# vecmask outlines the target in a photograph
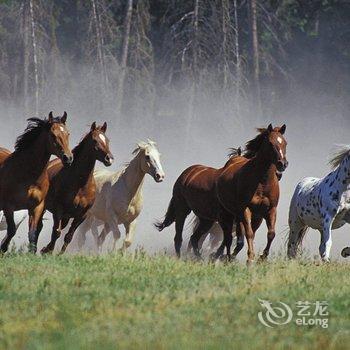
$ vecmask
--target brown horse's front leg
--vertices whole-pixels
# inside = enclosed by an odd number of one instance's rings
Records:
[[[249,208],[246,208],[244,211],[243,220],[242,220],[245,232],[248,248],[248,257],[247,264],[249,265],[253,263],[254,261],[255,256],[254,247],[254,240],[255,234],[252,228],[251,222],[252,216],[251,212]]]
[[[268,257],[271,244],[275,237],[275,227],[277,214],[277,210],[276,207],[272,207],[274,208],[271,208],[267,215],[266,219],[267,229],[268,227],[267,240],[267,244],[264,250],[262,255],[260,256],[260,260],[264,260]]]
[[[14,236],[16,232],[16,226],[14,220],[14,214],[13,210],[4,209],[4,214],[6,219],[7,227],[7,233],[3,240],[2,240],[0,249],[3,253],[7,251],[8,249],[9,244],[11,240]]]
[[[237,236],[236,246],[233,253],[233,258],[235,258],[240,251],[241,251],[244,246],[244,227],[242,222],[238,222],[236,225],[236,238]]]
[[[75,217],[70,227],[68,232],[65,236],[64,239],[64,243],[61,249],[60,255],[61,254],[63,254],[66,250],[67,247],[71,241],[73,237],[76,230],[79,226],[85,219],[86,218],[86,214],[82,215],[84,216]]]
[[[39,234],[38,225],[42,217],[44,211],[45,205],[44,201],[41,201],[35,208],[31,209],[29,209],[29,231],[28,235],[29,239],[29,252],[33,253],[35,254],[37,250],[37,243]]]
[[[53,221],[54,221],[52,230],[51,239],[51,240],[48,245],[41,250],[42,255],[43,254],[52,253],[54,249],[55,245],[55,243],[60,236],[61,235],[62,225],[61,215],[56,213],[56,214],[53,215]]]

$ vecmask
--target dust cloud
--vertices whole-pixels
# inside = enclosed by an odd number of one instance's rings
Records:
[[[193,164],[203,164],[215,167],[221,167],[227,159],[228,148],[241,146],[256,135],[255,127],[266,126],[271,122],[275,125],[287,124],[286,138],[288,142],[287,153],[289,165],[280,183],[281,190],[280,203],[278,209],[277,235],[271,249],[272,254],[286,253],[284,245],[289,203],[297,182],[307,176],[322,177],[330,171],[327,161],[335,144],[348,144],[350,120],[343,103],[335,98],[327,98],[327,93],[313,94],[301,88],[296,89],[277,107],[265,111],[259,119],[254,113],[245,113],[243,117],[223,107],[221,101],[207,94],[199,101],[195,115],[189,128],[185,107],[187,97],[185,93],[164,98],[156,112],[143,112],[142,108],[122,118],[116,118],[112,106],[95,105],[92,86],[88,98],[83,90],[73,93],[69,91],[62,92],[59,98],[52,99],[48,98],[40,105],[40,117],[46,117],[49,111],[53,110],[55,115],[62,114],[65,109],[68,113],[67,123],[71,133],[71,147],[75,146],[94,120],[100,123],[107,121],[108,125],[107,134],[111,141],[111,147],[116,160],[112,168],[118,170],[133,157],[131,153],[137,141],[149,139],[155,140],[162,155],[162,162],[166,175],[164,182],[159,184],[147,175],[144,184],[144,208],[139,217],[133,247],[142,247],[150,253],[162,252],[166,250],[173,252],[174,225],[160,233],[153,226],[153,222],[164,215],[172,193],[172,187],[176,179],[185,168]],[[0,145],[12,150],[16,138],[26,127],[26,119],[34,114],[25,112],[14,104],[10,106],[2,104],[0,110]],[[340,259],[340,250],[350,243],[349,226],[333,231],[332,259]],[[317,231],[309,230],[304,245],[311,255],[318,255],[320,235]],[[51,230],[51,213],[46,213],[47,220],[39,240],[39,249],[48,242]],[[262,252],[266,242],[266,228],[263,223],[256,236],[256,252]],[[14,240],[16,248],[27,243],[26,225],[22,224]],[[93,247],[92,238],[88,237],[88,247]],[[245,248],[239,255],[245,259],[246,253]],[[188,226],[183,236],[188,238],[189,230]],[[61,238],[56,245],[60,247],[62,243]],[[99,162],[96,167],[104,167]],[[107,240],[106,245],[111,241]]]

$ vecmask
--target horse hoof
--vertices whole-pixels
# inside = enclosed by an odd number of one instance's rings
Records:
[[[267,260],[267,255],[263,254],[262,253],[259,257],[258,262],[260,263],[268,261]]]
[[[345,258],[349,257],[350,255],[350,247],[345,247],[341,252],[341,256]]]
[[[248,259],[246,263],[248,268],[249,267],[250,267],[254,265],[254,260],[250,259]]]

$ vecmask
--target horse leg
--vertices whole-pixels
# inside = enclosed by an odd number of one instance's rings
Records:
[[[266,260],[269,254],[269,252],[273,239],[274,241],[275,235],[275,228],[277,213],[277,209],[278,208],[274,207],[270,209],[265,218],[266,223],[268,231],[267,234],[267,244],[263,252],[258,259],[262,260]],[[261,220],[258,226],[255,231],[257,230],[261,223]]]
[[[217,259],[222,256],[225,248],[226,248],[226,251],[228,260],[232,259],[231,258],[231,248],[233,237],[232,238],[233,223],[234,217],[229,213],[225,211],[223,211],[220,216],[219,221],[220,226],[223,232],[223,240],[220,246],[217,251],[214,255],[214,258]]]
[[[70,227],[68,232],[65,236],[64,239],[64,243],[61,249],[60,255],[61,254],[62,254],[66,251],[67,247],[71,241],[74,235],[74,233],[81,223],[85,220],[86,216],[86,214],[78,217],[75,217]]]
[[[296,258],[297,252],[300,245],[301,244],[307,229],[307,226],[301,222],[301,221],[298,216],[295,220],[289,220],[289,226],[290,230],[289,232],[288,241],[287,256],[292,259]]]
[[[116,249],[116,247],[117,243],[121,236],[121,233],[117,224],[113,230],[112,229],[113,239],[113,244],[112,251],[115,251]]]
[[[130,223],[125,223],[124,225],[126,232],[126,237],[124,241],[122,249],[125,250],[132,244],[135,232],[136,224],[136,220],[135,220]]]
[[[198,247],[200,251],[201,250],[203,246],[205,240],[209,234],[209,230],[208,232],[203,234],[200,239],[198,243]],[[192,247],[191,240],[188,241],[187,252],[190,253],[192,249]]]
[[[180,258],[181,254],[181,248],[183,239],[182,236],[183,229],[186,218],[189,212],[187,214],[185,211],[181,211],[183,212],[177,213],[175,220],[175,231],[176,231],[174,239],[174,244],[177,257]]]
[[[252,228],[251,221],[252,216],[251,212],[249,208],[245,208],[243,215],[243,220],[242,220],[244,228],[246,240],[247,240],[248,249],[247,256],[248,254],[247,265],[253,264],[255,256],[254,247],[254,243],[255,233]]]
[[[56,241],[60,237],[62,228],[61,221],[61,215],[57,213],[55,214],[53,214],[53,221],[54,221],[51,235],[51,239],[48,245],[41,249],[41,253],[43,254],[52,253],[54,249]]]
[[[222,242],[223,238],[223,234],[221,228],[218,224],[217,225],[215,222],[210,231],[209,243],[210,245],[210,250],[213,251],[218,248],[218,245]]]
[[[34,208],[29,210],[29,231],[28,235],[29,239],[29,252],[33,253],[35,254],[37,250],[37,244],[39,233],[38,228],[38,224],[39,222],[42,218],[44,210],[45,204],[43,200],[41,203]]]
[[[321,257],[324,262],[329,262],[330,255],[330,251],[332,244],[332,237],[331,230],[333,219],[334,218],[326,217],[324,221],[323,229],[321,233],[321,242],[319,248],[319,252]]]
[[[79,228],[78,232],[77,243],[78,249],[81,250],[85,244],[86,242],[86,235],[92,224],[92,220],[91,216],[85,220]]]
[[[235,258],[242,249],[244,246],[244,227],[242,222],[238,222],[236,225],[236,235],[237,237],[236,246],[233,253],[233,258]]]
[[[191,244],[193,248],[193,251],[196,257],[201,257],[199,245],[199,242],[202,236],[208,232],[208,231],[212,226],[214,222],[213,220],[209,220],[201,218],[199,218],[199,223],[195,230],[190,239]]]
[[[9,244],[11,240],[14,236],[16,232],[16,226],[14,220],[14,211],[12,210],[6,209],[5,208],[4,213],[6,219],[7,227],[7,233],[3,240],[2,240],[0,249],[3,253],[7,251],[8,249]]]

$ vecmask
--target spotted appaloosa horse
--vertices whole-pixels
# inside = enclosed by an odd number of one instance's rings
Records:
[[[319,252],[322,260],[329,261],[332,242],[332,237],[331,230],[339,228],[350,221],[350,146],[346,146],[333,157],[330,163],[333,169],[329,174],[322,178],[309,177],[304,179],[297,185],[291,201],[289,213],[289,225],[290,229],[288,241],[288,257],[294,258],[307,230],[309,227],[320,231],[321,235],[321,242],[319,248]],[[350,248],[344,248],[342,252],[343,257],[350,255]]]

